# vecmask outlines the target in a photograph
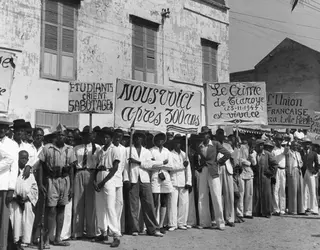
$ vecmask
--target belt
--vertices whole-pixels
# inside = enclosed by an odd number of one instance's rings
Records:
[[[285,170],[285,168],[279,167],[278,168],[278,169]]]
[[[49,171],[48,176],[48,177],[54,179],[59,178],[63,178],[69,176],[69,169],[66,168],[54,167]]]
[[[88,171],[94,171],[97,169],[93,168],[79,168],[75,170],[78,171],[83,171],[87,170]]]
[[[108,171],[110,170],[105,167],[101,167],[103,166],[100,167],[96,169],[98,172],[103,171]]]

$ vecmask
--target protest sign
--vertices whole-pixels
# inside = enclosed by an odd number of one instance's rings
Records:
[[[108,114],[112,113],[113,109],[113,92],[114,92],[112,83],[101,83],[95,82],[91,83],[85,82],[69,82],[69,100],[68,111],[71,113],[101,113]]]
[[[247,124],[266,125],[267,123],[266,88],[264,82],[235,82],[231,83],[222,83],[206,84],[206,106],[207,124],[208,126],[217,125]]]
[[[165,86],[137,81],[118,79],[116,89],[115,112],[115,127],[130,128],[133,122],[136,129],[140,129],[158,131],[167,131],[168,127],[175,131],[188,132],[197,132],[198,128],[201,124],[201,93],[191,92]]]
[[[2,51],[0,51],[0,75],[1,79],[0,92],[0,113],[4,113],[8,112],[9,101],[11,92],[11,88],[13,79],[14,68],[15,66],[13,62],[13,54],[8,52]]]
[[[312,133],[320,135],[320,112],[314,112],[314,113],[311,118],[311,122],[309,131],[308,133],[309,135],[309,132]]]
[[[310,127],[311,119],[310,115],[312,111],[313,106],[312,101],[313,99],[310,94],[306,93],[268,93],[268,120],[269,126],[273,127],[296,128],[303,128],[307,129]]]

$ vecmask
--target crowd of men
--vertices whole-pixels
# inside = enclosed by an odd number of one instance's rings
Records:
[[[226,225],[231,227],[255,216],[269,217],[287,214],[296,215],[318,214],[318,177],[320,146],[314,144],[298,130],[294,135],[287,131],[285,135],[275,132],[268,135],[264,134],[260,140],[253,137],[233,135],[226,137],[224,130],[220,128],[214,133],[207,127],[202,127],[200,133],[187,138],[179,134],[163,133],[152,134],[145,131],[135,130],[130,141],[130,135],[120,129],[95,127],[92,131],[89,126],[80,129],[69,129],[60,124],[53,133],[45,134],[42,128],[32,128],[29,122],[20,119],[10,122],[5,118],[0,118],[0,250],[42,246],[49,250],[50,245],[61,246],[70,246],[69,240],[87,239],[105,242],[112,236],[111,247],[118,247],[123,233],[135,236],[146,234],[162,238],[167,231],[186,230],[192,227],[224,230]]]

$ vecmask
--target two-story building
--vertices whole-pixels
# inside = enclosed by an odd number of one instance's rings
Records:
[[[229,81],[229,51],[228,47],[229,11],[225,0],[62,0],[3,0],[0,9],[0,50],[13,52],[16,57],[8,114],[11,119],[22,118],[31,121],[32,125],[54,128],[59,122],[69,127],[82,127],[88,124],[88,114],[68,114],[68,82],[72,81],[116,83],[117,78],[133,79],[191,90],[203,92],[203,82]],[[106,126],[113,126],[113,115],[94,114],[93,125]],[[202,120],[205,121],[203,111]]]

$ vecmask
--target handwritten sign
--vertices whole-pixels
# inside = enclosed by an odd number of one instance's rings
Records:
[[[310,128],[308,133],[309,135],[309,132],[320,135],[320,112],[314,112],[314,113],[311,120]]]
[[[184,129],[197,130],[201,124],[201,93],[191,92],[180,89],[172,88],[161,85],[153,84],[137,81],[118,79],[116,89],[115,122],[115,127],[129,128],[134,120],[134,127],[140,129],[162,131],[166,131],[168,126],[179,129],[179,128]]]
[[[83,82],[69,82],[69,100],[68,111],[71,113],[79,112],[77,113],[103,113],[108,114],[112,113],[113,109],[113,83],[101,83],[95,82],[91,83]]]
[[[312,108],[312,97],[307,93],[268,93],[268,121],[269,125],[273,127],[296,128],[304,128],[309,129],[311,121],[310,114]]]
[[[0,75],[1,79],[0,90],[0,112],[3,113],[7,113],[8,111],[9,102],[10,98],[12,82],[13,78],[14,68],[15,66],[13,62],[13,54],[8,52],[2,51],[0,51]]]
[[[232,83],[222,83],[206,84],[206,104],[207,124],[208,126],[217,125],[247,124],[267,125],[267,121],[266,90],[265,83],[261,82],[234,82]]]

